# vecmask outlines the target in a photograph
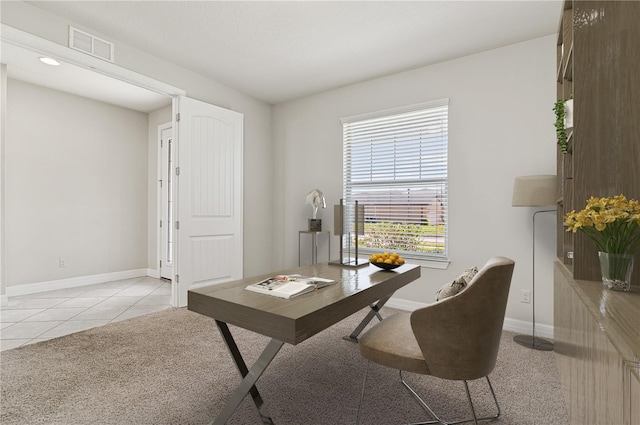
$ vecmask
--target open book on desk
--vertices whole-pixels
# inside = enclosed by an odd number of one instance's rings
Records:
[[[288,299],[304,294],[331,284],[336,282],[333,280],[316,277],[306,277],[299,275],[278,275],[280,276],[271,277],[247,286],[246,289],[252,291],[261,293],[281,298]]]

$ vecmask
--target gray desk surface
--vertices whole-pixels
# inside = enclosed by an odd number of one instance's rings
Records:
[[[362,309],[391,294],[400,288],[420,277],[420,266],[407,264],[390,271],[384,271],[372,265],[356,269],[346,268],[320,263],[276,272],[230,282],[208,286],[188,291],[188,309],[226,323],[234,325],[295,345]],[[336,280],[334,284],[288,300],[245,290],[246,286],[271,276],[297,273],[306,276],[321,277]]]

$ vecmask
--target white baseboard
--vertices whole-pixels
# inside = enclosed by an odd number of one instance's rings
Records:
[[[532,334],[532,322],[517,320],[518,319],[505,318],[504,323],[503,329],[521,334],[528,335]],[[553,339],[554,335],[554,327],[550,325],[546,325],[538,323],[536,325],[536,337],[541,337],[546,338]]]
[[[410,301],[405,299],[401,299],[392,297],[385,305],[389,307],[400,309],[400,310],[411,311],[427,306],[429,304]]]
[[[55,290],[64,289],[82,286],[119,280],[147,276],[147,269],[136,269],[132,270],[122,271],[101,274],[49,281],[40,282],[28,284],[9,286],[6,289],[6,296],[10,297],[13,296],[24,295]]]
[[[8,305],[8,296],[5,294],[4,294],[0,296],[0,306],[4,306]]]
[[[146,276],[159,279],[161,278],[159,269],[151,269],[147,268],[146,271]]]
[[[532,331],[532,322],[518,320],[505,317],[503,329],[506,330],[527,335],[531,335]],[[392,297],[385,305],[390,307],[408,311],[412,311],[427,306],[428,304],[396,298]],[[545,338],[553,339],[554,331],[553,326],[540,324],[536,324],[536,335]]]

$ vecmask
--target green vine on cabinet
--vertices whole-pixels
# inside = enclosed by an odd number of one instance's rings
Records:
[[[567,153],[567,136],[564,124],[565,116],[565,100],[560,99],[555,102],[554,106],[554,110],[556,115],[555,128],[556,128],[557,142],[560,147],[562,153],[565,154]]]

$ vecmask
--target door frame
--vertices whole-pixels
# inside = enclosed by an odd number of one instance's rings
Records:
[[[65,46],[1,23],[1,35],[2,41],[40,53],[52,56],[65,62],[132,84],[173,98],[179,96],[186,96],[186,91],[158,80],[106,61],[88,55]]]
[[[7,66],[4,64],[0,64],[0,306],[6,306],[8,303],[8,297],[6,293],[6,277],[7,275],[6,268],[5,219],[5,172],[6,168],[5,151],[6,118],[7,94]]]
[[[163,173],[162,169],[163,161],[161,148],[159,148],[157,158],[157,181],[158,181],[156,194],[157,198],[157,217],[161,220],[163,216],[163,211],[165,207],[163,200],[164,199],[163,194],[164,186],[162,186],[168,182],[163,181]],[[162,227],[156,222],[157,230],[157,246],[158,272],[160,278],[162,278],[162,268],[159,261],[164,261],[163,256],[163,245],[162,234],[165,228],[168,223],[163,222]],[[157,129],[157,142],[160,143],[163,131],[173,128],[172,122],[168,121],[159,125]],[[170,279],[172,284],[174,279],[175,274],[172,270]],[[163,185],[159,184],[162,180]]]
[[[92,57],[83,53],[7,25],[0,24],[1,42],[5,42],[46,55],[55,57],[67,63],[82,67],[86,69],[170,97],[172,101],[172,116],[175,117],[176,99],[180,96],[185,96],[187,91],[112,63]],[[5,271],[6,259],[6,250],[4,244],[4,230],[5,204],[3,199],[0,203],[0,264]],[[3,304],[7,301],[6,288],[6,276],[5,272],[0,272],[0,299]],[[4,162],[5,135],[3,130],[0,136],[0,163]],[[4,194],[6,181],[4,173],[0,173],[0,194]],[[171,305],[175,306],[178,302],[174,295],[176,291],[173,287]],[[6,107],[1,110],[3,125]],[[2,84],[3,97],[6,92],[6,84]],[[159,262],[156,266],[159,274]],[[176,284],[172,281],[172,287]]]

